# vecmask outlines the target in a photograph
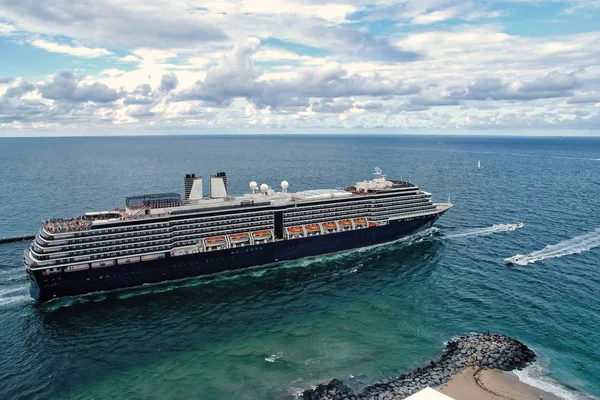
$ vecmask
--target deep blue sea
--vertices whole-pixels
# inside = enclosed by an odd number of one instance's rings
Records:
[[[0,399],[285,399],[312,385],[338,377],[356,388],[389,377],[439,356],[447,339],[472,332],[495,331],[515,337],[532,347],[540,356],[537,363],[518,374],[522,380],[570,399],[600,398],[600,138],[493,138],[413,136],[256,136],[224,137],[184,136],[176,137],[135,137],[0,139],[0,237],[35,234],[44,218],[73,216],[123,205],[126,196],[156,192],[183,192],[183,174],[194,173],[205,176],[226,170],[231,194],[242,194],[252,180],[278,188],[281,180],[288,180],[291,191],[345,186],[370,177],[376,165],[392,178],[410,179],[443,203],[449,199],[455,206],[439,220],[436,228],[391,244],[269,266],[248,271],[49,302],[38,306],[29,298],[21,258],[29,243],[0,244]],[[502,258],[524,254],[528,265],[507,266]],[[515,221],[524,221],[525,227],[515,230]]]

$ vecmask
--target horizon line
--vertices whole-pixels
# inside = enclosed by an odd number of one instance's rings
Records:
[[[35,139],[58,138],[114,138],[137,137],[245,137],[271,136],[269,137],[284,136],[288,137],[299,136],[308,136],[323,137],[327,136],[350,137],[403,137],[407,136],[414,137],[466,137],[489,138],[600,138],[600,131],[585,131],[589,133],[575,133],[565,134],[533,134],[529,132],[525,133],[489,133],[485,134],[469,132],[461,133],[432,133],[426,132],[422,133],[402,132],[375,132],[371,133],[367,132],[277,132],[247,133],[233,132],[211,133],[149,133],[129,134],[125,133],[113,134],[78,134],[74,135],[64,134],[52,135],[54,134],[33,136],[27,135],[4,135],[0,134],[0,139]]]

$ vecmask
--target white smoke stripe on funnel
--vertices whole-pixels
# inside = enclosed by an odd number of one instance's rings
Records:
[[[546,371],[542,366],[537,363],[535,363],[520,370],[515,370],[511,372],[519,378],[521,382],[537,388],[546,392],[551,393],[565,400],[593,400],[595,398],[581,392],[576,392],[568,389],[555,380],[548,376]]]
[[[517,224],[494,224],[493,226],[484,228],[480,228],[470,229],[464,232],[455,234],[445,235],[446,238],[456,238],[472,236],[477,236],[490,235],[496,233],[514,231],[519,228]]]
[[[523,256],[516,263],[520,265],[525,265],[551,258],[556,258],[568,255],[577,254],[587,251],[600,246],[600,228],[598,228],[593,231],[583,235],[577,236],[571,239],[565,240],[553,245],[549,245],[542,249]]]

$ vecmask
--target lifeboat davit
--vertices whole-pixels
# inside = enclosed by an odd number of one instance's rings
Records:
[[[340,226],[351,226],[352,224],[350,220],[344,220],[339,222]]]
[[[354,219],[355,224],[366,224],[367,221],[366,218],[356,218],[358,219]]]
[[[323,227],[327,229],[334,229],[336,228],[336,224],[332,222],[325,222],[327,223],[323,223]]]
[[[319,225],[314,224],[312,225],[306,225],[306,229],[309,231],[320,231],[320,229]]]
[[[287,229],[289,233],[302,233],[303,231],[301,227],[290,227]]]

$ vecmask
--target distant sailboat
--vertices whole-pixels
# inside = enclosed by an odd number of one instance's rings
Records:
[[[481,169],[481,164],[479,159],[477,165],[478,169]]]

